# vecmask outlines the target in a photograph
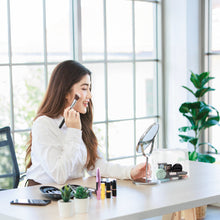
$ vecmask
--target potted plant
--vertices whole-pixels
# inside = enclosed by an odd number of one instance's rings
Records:
[[[81,186],[77,187],[75,192],[73,193],[74,197],[74,202],[75,212],[78,213],[84,213],[88,212],[89,206],[89,192],[87,188],[85,187],[84,187]]]
[[[213,149],[217,154],[217,149],[209,143],[205,142],[201,142],[201,136],[203,133],[203,131],[215,125],[219,124],[219,113],[213,106],[206,104],[203,98],[206,93],[210,91],[214,91],[215,89],[205,86],[209,81],[215,77],[209,77],[209,72],[204,72],[198,75],[191,72],[190,80],[193,84],[196,90],[195,92],[185,86],[182,87],[186,89],[196,98],[196,102],[185,102],[180,106],[179,110],[182,115],[188,119],[190,125],[179,128],[179,132],[184,132],[193,131],[191,135],[179,135],[181,142],[190,142],[193,146],[193,151],[189,152],[189,160],[196,161],[204,162],[213,163],[215,162],[215,158],[211,156],[206,154],[202,154],[198,152],[200,147],[204,145],[207,145]]]
[[[71,201],[71,198],[73,193],[71,188],[67,185],[65,185],[61,190],[60,188],[61,194],[62,199],[58,200],[58,205],[60,217],[71,217],[73,214],[74,204],[72,199]]]
[[[213,156],[206,154],[201,154],[198,149],[202,146],[207,145],[213,149],[217,154],[217,150],[211,143],[201,141],[201,135],[203,135],[205,130],[215,125],[219,124],[219,113],[214,107],[210,105],[205,103],[204,99],[204,95],[209,92],[216,90],[206,85],[210,80],[214,79],[214,77],[210,77],[208,72],[204,72],[200,74],[195,74],[191,72],[190,80],[195,88],[195,91],[185,86],[182,87],[187,90],[197,99],[193,102],[186,102],[181,105],[179,109],[180,113],[188,119],[189,125],[179,128],[179,132],[186,132],[191,131],[191,135],[184,135],[180,134],[179,137],[181,142],[187,142],[193,145],[193,151],[188,151],[189,160],[194,161],[213,163],[215,162],[215,158]],[[204,217],[205,215],[206,206],[196,208],[197,217]]]

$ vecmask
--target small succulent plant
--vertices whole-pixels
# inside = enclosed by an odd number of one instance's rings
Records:
[[[72,189],[67,185],[66,185],[60,190],[61,192],[61,196],[64,202],[68,202],[72,196]]]
[[[75,192],[73,194],[75,198],[80,199],[84,199],[89,197],[89,192],[87,188],[85,187],[80,186],[78,187],[77,187]]]

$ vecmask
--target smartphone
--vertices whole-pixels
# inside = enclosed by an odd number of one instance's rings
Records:
[[[48,200],[34,199],[16,199],[12,201],[11,200],[10,204],[27,205],[42,206],[44,206],[52,202],[50,201],[52,200]]]

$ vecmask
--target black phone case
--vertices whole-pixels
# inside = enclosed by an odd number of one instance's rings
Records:
[[[19,199],[15,199],[17,200],[13,200],[9,203],[11,204],[14,205],[24,205],[39,206],[45,206],[51,203],[51,200],[34,199],[27,199],[27,202],[22,202],[22,198],[19,202]]]

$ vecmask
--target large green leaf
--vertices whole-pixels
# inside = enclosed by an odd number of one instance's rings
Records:
[[[199,111],[196,117],[194,118],[197,120],[198,120],[208,117],[210,111],[211,112],[212,111],[209,106],[203,106]]]
[[[211,91],[212,91],[216,90],[210,87],[203,87],[199,89],[198,89],[195,94],[196,97],[198,98],[203,96],[206,92]]]
[[[217,160],[215,158],[210,155],[200,154],[198,154],[198,161],[200,162],[213,163]]]
[[[201,83],[201,87],[202,87],[210,80],[214,79],[216,77],[208,77],[204,79],[203,79]]]
[[[192,127],[196,128],[195,127],[197,126],[195,126],[195,122],[193,118],[194,117],[189,116],[185,114],[183,114],[189,121],[191,123]],[[196,129],[194,129],[194,130],[195,130]]]
[[[180,106],[179,111],[182,113],[188,113],[190,109],[189,108],[188,103],[184,103]]]
[[[191,75],[190,80],[196,88],[200,88],[200,81],[199,83],[198,75],[193,73],[191,70]]]
[[[210,143],[204,142],[202,143],[200,143],[199,146],[203,145],[207,145],[206,144],[213,149],[214,149],[216,154],[218,153],[217,149],[212,145]]]
[[[183,138],[181,139],[183,143],[184,142],[188,142],[190,139],[195,138],[190,136],[184,135],[179,135],[179,137]]]
[[[196,161],[198,157],[198,153],[195,151],[191,152],[188,152],[188,154],[189,160],[194,161]]]
[[[192,90],[185,86],[181,86],[184,88],[194,95],[195,97],[195,94]]]
[[[192,145],[196,146],[197,142],[198,142],[198,138],[191,138],[189,141]]]
[[[203,72],[199,74],[198,77],[199,81],[202,82],[202,80],[203,80],[209,77],[210,72]]]
[[[214,119],[210,118],[199,128],[200,130],[206,128],[217,125],[219,121],[220,120],[216,120]]]
[[[185,132],[191,130],[195,129],[194,128],[193,126],[185,126],[178,129],[180,132]]]

